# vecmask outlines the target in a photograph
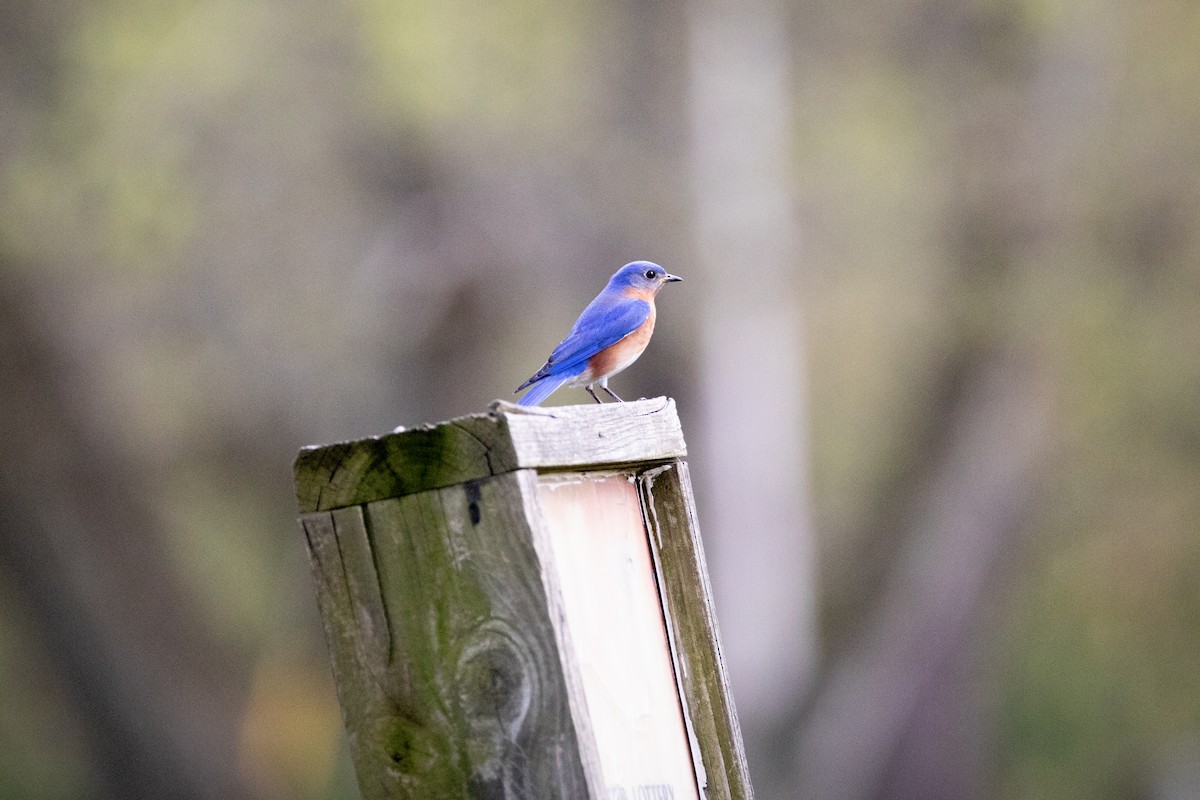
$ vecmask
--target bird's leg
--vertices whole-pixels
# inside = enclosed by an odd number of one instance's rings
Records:
[[[607,385],[601,384],[601,388],[609,395],[616,400],[620,402],[625,402],[617,394],[607,387]]]
[[[591,395],[596,402],[602,404],[603,401],[598,397],[593,389],[591,384],[585,385],[585,390]]]

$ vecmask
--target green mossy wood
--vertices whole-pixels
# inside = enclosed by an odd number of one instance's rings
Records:
[[[301,451],[295,465],[296,489],[344,719],[361,790],[366,800],[475,798],[603,800],[608,796],[565,623],[554,570],[545,568],[547,528],[538,503],[539,472],[619,471],[635,477],[643,508],[698,785],[704,798],[751,798],[741,741],[725,677],[687,472],[684,443],[673,401],[657,400],[532,410],[497,402],[492,412],[378,437]]]

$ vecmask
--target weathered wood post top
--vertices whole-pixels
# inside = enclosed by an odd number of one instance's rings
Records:
[[[743,750],[723,665],[686,463],[686,450],[674,400],[659,398],[635,402],[528,409],[497,401],[488,413],[346,443],[303,449],[295,462],[296,490],[340,700],[360,787],[366,799],[672,800],[752,797]]]

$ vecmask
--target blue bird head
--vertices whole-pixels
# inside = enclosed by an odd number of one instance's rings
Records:
[[[683,279],[669,273],[659,265],[646,261],[636,261],[625,265],[613,275],[607,289],[618,290],[632,289],[640,292],[657,293],[660,288],[668,282],[679,281]]]

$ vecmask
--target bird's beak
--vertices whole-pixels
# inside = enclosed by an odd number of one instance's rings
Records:
[[[668,273],[664,277],[664,282],[669,282],[680,281],[684,280],[681,277]]]

